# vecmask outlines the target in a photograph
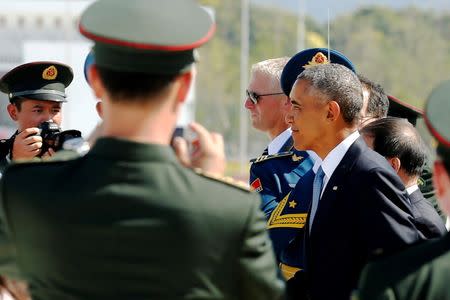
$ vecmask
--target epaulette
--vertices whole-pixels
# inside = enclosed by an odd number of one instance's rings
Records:
[[[201,169],[195,167],[194,172],[197,174],[203,177],[216,181],[224,183],[227,185],[237,188],[244,191],[249,192],[251,191],[248,185],[240,181],[235,180],[231,177],[226,176],[222,176],[215,173],[206,172]]]
[[[304,159],[303,158],[302,156],[298,156],[292,151],[285,151],[287,152],[282,152],[270,155],[263,155],[257,158],[253,159],[250,160],[251,163],[258,163],[272,159],[277,158],[290,156],[292,157],[292,161],[297,162],[299,162]]]

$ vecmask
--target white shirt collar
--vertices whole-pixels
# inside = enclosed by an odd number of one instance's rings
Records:
[[[314,173],[316,173],[322,162],[321,158],[313,151],[311,150],[306,150],[306,151],[309,155],[309,157],[313,160],[314,164],[312,170],[313,168]]]
[[[269,143],[268,148],[268,154],[270,155],[278,153],[283,145],[284,145],[291,135],[292,133],[291,128],[288,128],[276,137]]]
[[[415,184],[407,188],[406,189],[406,190],[408,194],[409,195],[410,195],[414,192],[419,189],[418,185],[416,184]]]
[[[330,152],[328,154],[322,162],[321,165],[317,166],[316,173],[320,166],[321,166],[325,175],[323,181],[323,185],[322,192],[324,191],[327,184],[332,175],[339,164],[342,160],[346,153],[353,143],[357,140],[360,135],[358,131],[355,131],[346,138],[339,144]],[[313,166],[316,167],[316,165]]]

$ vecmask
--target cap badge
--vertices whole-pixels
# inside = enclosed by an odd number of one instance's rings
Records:
[[[55,66],[52,65],[45,69],[44,70],[42,74],[42,78],[46,80],[54,80],[57,76],[58,72]]]
[[[302,67],[306,69],[315,66],[329,63],[328,58],[321,52],[317,52],[313,57],[308,63]]]

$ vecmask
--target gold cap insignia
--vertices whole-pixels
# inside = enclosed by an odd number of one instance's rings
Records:
[[[321,52],[317,52],[313,57],[308,63],[302,67],[306,69],[315,66],[329,63],[328,58]]]
[[[46,80],[54,80],[57,76],[58,72],[55,66],[52,65],[45,69],[44,70],[42,74],[42,78]]]

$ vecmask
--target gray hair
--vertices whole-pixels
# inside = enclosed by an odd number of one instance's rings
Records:
[[[310,86],[313,90],[309,90],[310,93],[317,92],[317,96],[326,102],[331,101],[335,101],[339,104],[343,117],[344,121],[351,124],[355,122],[359,119],[359,115],[363,105],[363,97],[362,86],[356,74],[346,67],[339,64],[324,64],[305,69],[297,78],[299,80],[305,80],[309,82]]]
[[[252,65],[251,70],[251,74],[260,73],[267,75],[272,79],[273,85],[274,88],[280,85],[280,80],[282,72],[290,57],[282,57],[278,58],[269,59],[265,60]]]

